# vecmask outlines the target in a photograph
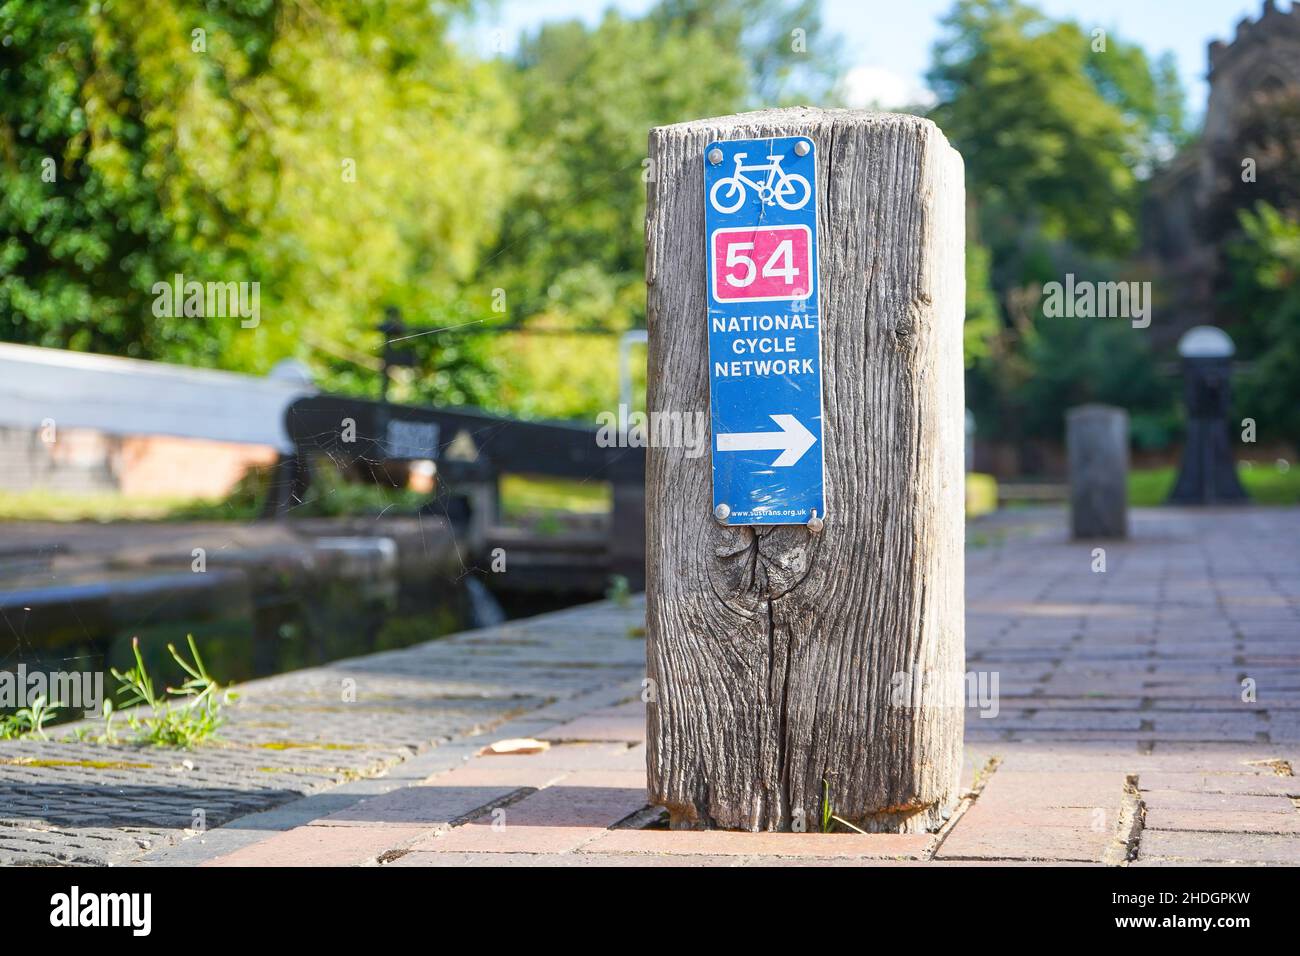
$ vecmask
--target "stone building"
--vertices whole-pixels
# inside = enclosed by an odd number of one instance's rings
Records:
[[[1259,19],[1241,19],[1230,42],[1215,40],[1208,45],[1208,79],[1210,88],[1202,135],[1153,177],[1143,213],[1143,256],[1157,278],[1159,316],[1163,319],[1151,325],[1158,346],[1169,347],[1191,326],[1213,323],[1214,286],[1218,264],[1218,238],[1206,224],[1204,215],[1217,179],[1226,173],[1216,168],[1216,157],[1229,156],[1245,109],[1256,95],[1291,88],[1300,89],[1300,6],[1292,4],[1285,12],[1272,0],[1265,0]]]

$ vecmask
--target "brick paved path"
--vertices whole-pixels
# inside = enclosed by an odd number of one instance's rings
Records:
[[[345,709],[323,740],[357,734],[374,751],[297,750],[292,763],[348,763],[355,773],[375,772],[352,755],[419,751],[380,777],[329,788],[182,841],[174,829],[143,857],[143,863],[229,865],[564,865],[973,864],[1002,861],[1144,866],[1186,861],[1300,864],[1300,707],[1300,510],[1136,512],[1132,542],[1105,545],[1105,572],[1095,571],[1094,544],[1067,542],[1062,514],[1038,513],[1028,534],[1000,519],[972,530],[981,545],[968,553],[968,669],[997,680],[996,705],[968,709],[965,797],[943,832],[928,835],[772,834],[669,832],[644,797],[644,723],[638,693],[642,642],[627,636],[641,606],[622,611],[602,604],[280,679],[267,684],[256,711],[315,726],[304,700],[329,695],[343,672],[396,682],[366,722]],[[480,735],[426,749],[431,735],[454,736],[453,719],[426,696],[435,684],[453,697],[458,673],[495,720],[507,720],[511,693],[525,714]],[[523,756],[475,756],[482,742],[524,733],[555,741],[545,753]],[[151,814],[157,792],[147,789],[121,810],[111,835]],[[215,776],[203,782],[231,802],[246,793],[247,775]],[[175,807],[210,799],[177,770],[182,781]],[[60,786],[33,770],[31,784],[52,800]],[[99,808],[103,802],[84,781],[71,798]],[[236,746],[259,733],[242,717]],[[476,671],[475,657],[494,666],[495,683]],[[204,749],[191,757],[200,764],[222,758]],[[14,786],[0,773],[0,806]],[[16,750],[0,744],[0,763]],[[136,776],[123,770],[124,793]]]
[[[1060,532],[972,553],[968,565],[968,668],[1000,672],[1000,711],[995,719],[967,715],[967,761],[1000,760],[980,794],[937,850],[936,859],[1046,859],[1113,863],[1135,853],[1138,866],[1180,861],[1300,862],[1300,758],[1300,511],[1246,510],[1138,512],[1131,543],[1105,546],[1105,573],[1093,572],[1093,544],[1069,544]]]

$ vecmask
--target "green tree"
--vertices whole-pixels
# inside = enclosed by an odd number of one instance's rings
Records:
[[[1139,182],[1135,170],[1151,158],[1157,139],[1181,133],[1181,114],[1167,115],[1168,104],[1181,102],[1165,68],[1153,72],[1141,49],[1108,36],[1105,52],[1093,52],[1094,39],[1073,21],[1054,21],[1019,0],[960,0],[942,22],[945,34],[936,46],[928,79],[938,101],[931,114],[965,159],[969,178],[980,202],[1014,211],[1050,239],[1064,239],[1097,253],[1124,253],[1133,246]]]
[[[966,303],[963,331],[964,359],[968,368],[980,361],[987,361],[992,353],[993,343],[998,333],[1001,321],[996,298],[992,288],[990,271],[991,259],[989,251],[968,226],[965,256]]]
[[[1032,371],[1022,386],[1024,432],[1032,436],[1051,437],[1059,434],[1068,408],[1097,401],[1130,409],[1132,435],[1137,444],[1161,446],[1169,442],[1174,423],[1168,388],[1155,371],[1153,360],[1143,338],[1122,319],[1038,318],[1025,340],[1025,358]]]
[[[983,325],[967,329],[969,400],[986,430],[1014,442],[1030,437],[1059,437],[1066,406],[1094,399],[1128,405],[1144,435],[1159,441],[1168,417],[1168,386],[1158,378],[1141,331],[1107,320],[1044,320],[1037,302],[1042,285],[1071,273],[1097,282],[1120,277],[1119,259],[1134,248],[1143,174],[1185,140],[1182,91],[1168,56],[1153,64],[1142,49],[1111,34],[1103,35],[1070,20],[1055,20],[1019,0],[959,0],[945,19],[928,78],[938,101],[930,114],[966,160],[968,193],[976,213],[968,233],[988,248],[968,263],[968,323],[983,315]]]
[[[509,310],[488,319],[551,330],[598,327],[610,330],[610,337],[509,335],[509,344],[494,349],[497,387],[488,403],[533,415],[573,417],[610,407],[616,396],[617,332],[644,325],[644,220],[647,183],[655,174],[646,157],[646,131],[658,125],[733,112],[810,89],[830,89],[836,62],[833,41],[822,35],[815,2],[763,0],[759,8],[737,1],[665,0],[642,17],[631,18],[610,10],[593,29],[575,21],[547,24],[523,41],[511,67],[511,85],[520,118],[508,142],[519,175],[506,208],[499,240],[480,268],[476,286],[503,289]],[[793,30],[805,30],[802,44],[793,44]],[[465,309],[459,321],[473,321],[474,309]]]
[[[1240,353],[1250,358],[1250,368],[1241,383],[1237,403],[1242,415],[1256,419],[1261,434],[1284,439],[1300,449],[1300,220],[1296,213],[1286,214],[1261,201],[1253,211],[1243,211],[1240,216],[1242,235],[1228,245],[1231,283],[1228,299],[1229,307],[1240,319],[1231,326]]]
[[[1240,358],[1248,364],[1237,394],[1241,415],[1255,418],[1262,436],[1287,440],[1300,448],[1300,109],[1300,98],[1295,87],[1277,86],[1257,92],[1244,104],[1230,140],[1214,145],[1211,166],[1216,171],[1201,225],[1204,237],[1216,246],[1217,321],[1231,332]]]
[[[280,5],[268,0],[236,0],[220,4],[184,0],[102,4],[40,4],[0,0],[0,194],[0,335],[13,340],[260,372],[288,354],[312,358],[331,383],[355,379],[355,366],[330,354],[372,354],[378,339],[371,329],[388,300],[413,308],[444,301],[466,283],[494,232],[508,189],[508,167],[500,133],[510,124],[510,101],[494,67],[458,55],[447,38],[449,19],[465,10],[461,3],[404,0],[366,6],[339,0]],[[153,314],[153,284],[179,273],[198,281],[259,281],[261,325],[248,330],[229,317],[160,318]]]
[[[1300,91],[1295,87],[1281,86],[1256,92],[1242,104],[1230,137],[1208,145],[1212,152],[1209,167],[1214,171],[1198,224],[1202,239],[1216,248],[1215,288],[1218,294],[1216,317],[1220,324],[1241,327],[1244,317],[1237,312],[1241,302],[1240,272],[1242,256],[1234,248],[1246,235],[1243,222],[1252,221],[1258,229],[1263,227],[1257,216],[1244,221],[1242,216],[1263,202],[1286,217],[1300,216]],[[1249,356],[1255,337],[1248,326],[1239,330],[1246,336],[1240,344]]]

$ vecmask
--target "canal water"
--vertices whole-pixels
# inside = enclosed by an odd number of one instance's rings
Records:
[[[0,587],[0,672],[89,675],[101,674],[104,693],[118,701],[112,667],[124,672],[134,665],[133,642],[138,639],[144,663],[157,688],[180,685],[187,677],[168,652],[168,643],[186,654],[186,635],[192,635],[209,673],[223,685],[324,664],[339,659],[405,647],[462,631],[573,604],[575,595],[523,596],[489,588],[489,576],[446,560],[413,558],[384,538],[318,538],[307,553],[227,555],[200,573],[175,567],[126,571],[101,568],[73,574],[42,568],[6,577]],[[51,724],[83,716],[80,710],[64,709]],[[0,697],[0,715],[15,710]]]

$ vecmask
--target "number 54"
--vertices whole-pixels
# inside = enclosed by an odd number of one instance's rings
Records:
[[[755,246],[754,242],[741,242],[729,244],[727,251],[726,268],[731,269],[742,265],[745,271],[742,277],[729,271],[725,278],[728,284],[737,288],[745,288],[753,283],[758,274],[766,278],[778,278],[783,280],[786,285],[792,285],[801,271],[794,266],[793,245],[791,240],[787,239],[779,243],[759,271],[751,257],[742,253],[751,252]]]

